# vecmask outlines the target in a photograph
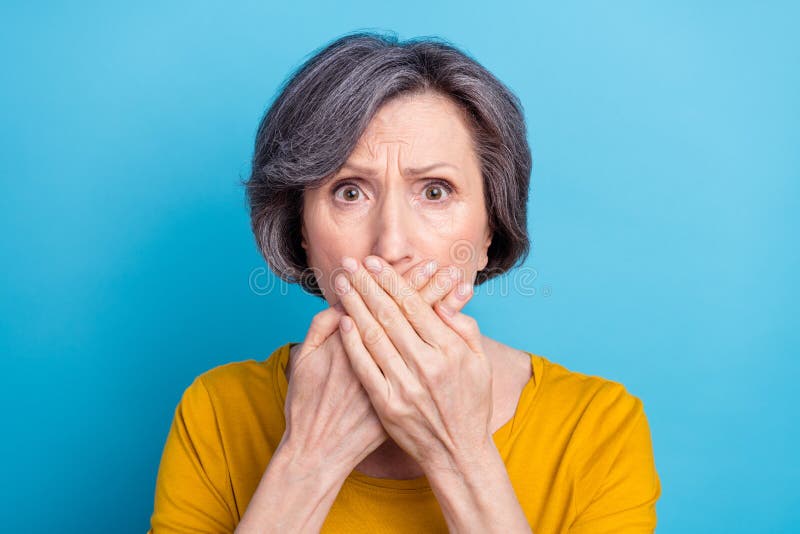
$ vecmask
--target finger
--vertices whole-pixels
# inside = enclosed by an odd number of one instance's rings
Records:
[[[422,260],[404,274],[403,276],[410,286],[417,290],[429,284],[431,278],[436,272],[438,268],[438,262],[435,260]]]
[[[459,295],[458,290],[463,285],[471,285],[461,277],[454,285],[449,292],[449,293],[439,300],[442,304],[455,313],[461,311],[475,294],[471,291],[467,294],[463,296]]]
[[[427,285],[432,277],[436,272],[438,267],[438,262],[435,260],[429,260],[425,259],[420,261],[405,272],[403,276],[412,288],[418,289]],[[433,299],[428,304],[433,304]]]
[[[371,286],[383,289],[393,301],[392,305],[388,304],[386,296],[377,294],[373,297],[367,294],[365,300],[373,313],[385,314],[390,323],[399,327],[386,332],[393,341],[398,337],[398,342],[407,344],[402,348],[396,343],[402,354],[414,354],[413,345],[408,346],[409,335],[403,324],[409,324],[421,339],[431,346],[442,347],[454,340],[452,334],[427,302],[423,300],[419,293],[409,286],[387,262],[377,256],[367,256],[364,263],[371,268],[366,277],[369,281],[363,281],[365,269],[361,268],[355,273],[356,287],[359,281],[372,293],[376,293]],[[396,316],[398,310],[407,321],[400,321]]]
[[[373,405],[388,397],[388,388],[390,383],[383,374],[380,367],[364,345],[353,320],[347,315],[343,315],[339,322],[339,329],[343,345],[353,370],[355,374],[367,393]]]
[[[431,305],[438,301],[450,296],[461,277],[461,271],[455,266],[451,265],[438,270],[430,279],[427,284],[418,291],[423,301]],[[455,305],[451,307],[455,310]]]
[[[434,308],[441,319],[467,343],[471,350],[477,354],[484,354],[481,334],[476,320],[472,317],[456,311],[440,301],[435,304]],[[461,282],[456,292],[457,298],[466,303],[473,293],[472,285],[465,282]]]
[[[420,354],[423,349],[427,347],[425,341],[419,336],[412,323],[398,306],[396,299],[389,293],[396,292],[401,285],[407,293],[411,293],[418,298],[419,308],[425,306],[432,319],[436,321],[436,315],[430,307],[420,299],[417,292],[412,290],[405,280],[392,269],[392,273],[398,276],[393,280],[395,286],[391,290],[381,286],[366,269],[363,264],[351,257],[344,257],[343,266],[347,272],[348,279],[366,307],[365,311],[356,309],[354,314],[345,302],[345,307],[363,333],[362,325],[371,326],[371,322],[375,321],[382,329],[381,333],[385,334],[401,356],[413,354]],[[372,350],[370,335],[365,335],[364,339],[368,349]]]
[[[321,346],[326,339],[337,330],[339,319],[344,313],[342,305],[332,306],[316,314],[312,319],[311,323],[301,347],[301,351],[298,357],[312,352]]]
[[[421,298],[431,306],[436,302],[441,300],[451,309],[459,312],[468,301],[457,298],[454,292],[458,282],[463,280],[465,273],[463,269],[455,265],[436,270],[437,263],[434,259],[429,262],[422,261],[403,275],[407,282],[420,293]]]
[[[350,283],[343,272],[336,277],[334,286],[345,309],[346,313],[356,325],[359,336],[363,344],[388,380],[394,384],[409,378],[410,372],[392,340],[387,334],[383,326],[366,305],[361,295]],[[410,330],[410,326],[406,321],[406,325]]]

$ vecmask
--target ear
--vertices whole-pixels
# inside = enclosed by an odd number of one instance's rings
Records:
[[[301,223],[301,237],[302,235],[301,241],[301,245],[304,250],[307,250],[307,239],[305,225]]]

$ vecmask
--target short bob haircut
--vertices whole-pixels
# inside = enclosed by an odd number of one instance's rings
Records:
[[[522,106],[516,95],[475,60],[445,40],[437,37],[421,37],[399,41],[394,31],[387,34],[360,31],[342,36],[320,49],[308,59],[283,83],[258,128],[250,178],[244,182],[253,231],[260,251],[271,269],[284,281],[300,284],[307,292],[324,298],[301,245],[304,189],[320,187],[344,165],[377,110],[390,99],[399,95],[434,91],[449,97],[463,111],[470,127],[484,182],[485,200],[492,240],[488,252],[488,265],[476,274],[476,286],[508,271],[526,259],[530,248],[526,223],[527,202],[532,161]]]

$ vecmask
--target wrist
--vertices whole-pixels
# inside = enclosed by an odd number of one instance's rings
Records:
[[[236,531],[239,534],[254,532],[318,532],[347,475],[327,468],[302,455],[300,451],[282,442],[271,458],[258,486]]]
[[[306,447],[291,440],[281,441],[269,464],[276,463],[276,467],[292,480],[300,482],[309,481],[314,485],[318,486],[322,483],[341,483],[349,475],[350,471],[342,466],[339,462],[332,461],[319,453],[318,449]]]
[[[513,491],[505,465],[493,441],[466,453],[450,457],[450,467],[432,470],[427,476],[451,532],[504,532],[529,531],[525,527],[525,520]]]
[[[455,479],[470,485],[479,485],[490,472],[489,468],[504,464],[491,436],[488,436],[480,445],[460,451],[452,452],[434,461],[429,462],[429,467],[426,471],[426,475],[431,482],[438,480],[451,482]]]

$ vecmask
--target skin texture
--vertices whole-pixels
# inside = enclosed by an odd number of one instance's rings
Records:
[[[476,273],[488,263],[487,253],[491,240],[479,162],[473,148],[470,132],[459,108],[446,97],[432,93],[399,97],[385,104],[374,117],[347,163],[366,168],[370,173],[344,168],[322,187],[305,193],[304,200],[303,244],[310,266],[319,273],[318,284],[331,305],[339,301],[332,287],[335,274],[341,271],[342,256],[349,255],[359,260],[371,254],[381,257],[402,275],[412,265],[426,258],[437,260],[440,265],[454,264],[463,271],[464,280],[473,281]],[[437,162],[446,163],[454,167],[438,167],[422,174],[406,174],[404,169],[423,167]],[[451,194],[431,183],[435,179],[447,181],[454,189]]]
[[[237,533],[260,532],[318,532],[344,480],[360,461],[386,440],[387,436],[366,392],[354,371],[340,335],[340,323],[345,314],[343,305],[338,304],[322,311],[314,316],[303,343],[293,346],[287,369],[288,388],[285,406],[286,430],[237,529]],[[456,296],[453,289],[459,279],[447,268],[437,269],[425,260],[406,272],[405,278],[427,307],[438,302],[459,311],[466,301]]]
[[[319,188],[304,193],[303,246],[322,292],[332,307],[316,315],[303,343],[294,349],[287,370],[286,431],[236,532],[317,532],[344,480],[353,468],[372,476],[399,478],[427,476],[451,532],[531,532],[491,434],[513,415],[521,390],[531,375],[528,356],[482,336],[474,319],[459,312],[473,294],[474,275],[487,264],[491,237],[483,193],[483,181],[467,124],[458,107],[442,95],[428,93],[392,99],[378,111],[349,159],[348,165]],[[451,277],[418,280],[417,273],[429,260],[453,272]],[[408,170],[439,162],[448,164],[417,173]]]
[[[382,451],[394,451],[394,460],[387,463],[398,471],[386,473],[373,473],[407,478],[407,463],[402,462],[404,454],[391,440],[385,444],[387,436],[348,358],[339,329],[340,319],[346,314],[341,302],[316,315],[303,343],[293,347],[286,371],[289,387],[285,409],[287,428],[283,439],[288,442],[296,435],[300,436],[298,448],[302,450],[298,457],[314,456],[320,453],[331,463],[345,467],[344,474],[348,474],[364,457],[382,444]],[[422,302],[429,306],[438,302],[458,312],[468,300],[459,296],[455,290],[459,282],[458,271],[449,266],[437,270],[437,264],[426,260],[412,267],[404,277],[405,283],[417,292]],[[362,472],[370,471],[368,464],[361,464]],[[334,420],[336,425],[326,424]]]
[[[473,282],[477,272],[486,266],[491,238],[485,201],[483,179],[468,124],[461,109],[445,96],[434,93],[401,96],[386,103],[376,114],[344,167],[320,188],[304,192],[303,246],[325,297],[333,305],[341,300],[333,288],[336,275],[343,272],[342,257],[349,255],[360,261],[370,254],[380,257],[401,275],[407,274],[410,267],[428,259],[435,259],[440,266],[455,266],[461,280]],[[509,394],[495,394],[492,430],[498,428],[513,415],[519,393],[530,375],[528,357],[482,335],[485,350],[495,364],[494,390]],[[357,469],[369,475],[397,478],[412,478],[423,474],[423,469],[390,438],[358,465]],[[408,168],[422,168],[438,162],[447,164],[419,174],[407,173]],[[465,304],[452,297],[452,307],[458,310]],[[444,181],[453,189],[449,192],[439,181]]]

